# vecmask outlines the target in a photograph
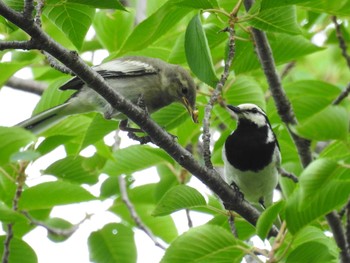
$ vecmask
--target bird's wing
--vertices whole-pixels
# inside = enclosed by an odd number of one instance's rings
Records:
[[[115,60],[93,67],[94,70],[99,73],[102,77],[106,79],[110,78],[133,77],[147,75],[157,74],[159,70],[149,64],[140,61],[130,60]],[[61,86],[59,90],[80,90],[84,83],[80,78],[76,77],[70,80]]]

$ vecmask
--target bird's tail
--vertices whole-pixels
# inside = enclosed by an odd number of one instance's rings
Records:
[[[38,134],[46,130],[54,125],[67,116],[64,114],[64,110],[70,103],[71,102],[67,102],[62,104],[61,104],[52,108],[42,112],[24,121],[19,123],[15,126],[24,128],[31,131],[35,134]]]

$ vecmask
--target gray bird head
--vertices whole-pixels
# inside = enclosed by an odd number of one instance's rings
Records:
[[[186,108],[191,116],[193,121],[196,123],[198,122],[198,111],[195,106],[196,98],[196,86],[191,76],[186,70],[179,66],[174,65],[175,68],[171,69],[167,72],[169,83],[171,87],[168,91],[175,101],[182,103]]]
[[[235,115],[237,117],[238,121],[243,120],[243,119],[251,122],[255,124],[259,127],[261,127],[269,124],[267,117],[265,113],[261,108],[254,104],[247,103],[245,104],[241,104],[237,106],[227,105],[227,108],[231,110]]]

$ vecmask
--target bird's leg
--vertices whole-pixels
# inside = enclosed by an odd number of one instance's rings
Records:
[[[141,132],[143,133],[143,130],[139,128],[134,128],[128,127],[128,119],[124,119],[126,120],[122,120],[119,124],[119,128],[120,130],[128,132],[128,137],[139,142],[141,143],[139,144],[145,144],[149,142],[152,142],[151,138],[148,136],[139,136],[134,133]],[[142,94],[140,94],[137,101],[137,106],[138,106],[145,111],[148,116],[148,111]]]
[[[259,201],[259,204],[264,208],[262,209],[266,210],[265,201],[264,203],[264,198],[262,197],[260,197],[258,203]]]
[[[241,200],[244,200],[244,195],[240,190],[238,186],[235,182],[233,182],[229,185],[235,190],[235,192],[239,193],[239,198],[240,196]]]

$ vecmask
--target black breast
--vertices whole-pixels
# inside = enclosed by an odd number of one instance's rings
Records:
[[[225,145],[226,157],[229,163],[237,169],[244,171],[248,171],[248,170],[257,172],[262,169],[269,164],[272,160],[273,155],[276,143],[274,142],[266,143],[268,132],[269,127],[267,126],[259,127],[253,123],[245,120],[241,120],[237,128],[226,140]]]

